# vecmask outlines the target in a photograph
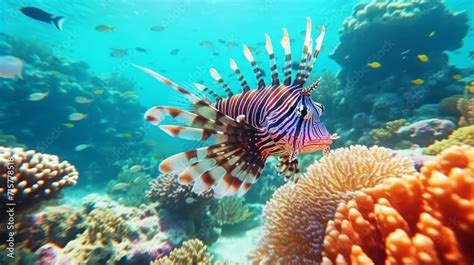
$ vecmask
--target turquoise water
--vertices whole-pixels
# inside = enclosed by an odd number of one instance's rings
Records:
[[[6,0],[0,2],[0,56],[16,56],[24,62],[23,78],[0,78],[0,137],[0,144],[6,147],[21,146],[28,150],[57,155],[75,166],[80,175],[77,184],[62,191],[62,199],[48,201],[42,208],[29,211],[38,226],[38,216],[54,207],[67,206],[81,212],[85,219],[92,214],[83,209],[110,208],[119,216],[124,212],[143,211],[158,202],[146,198],[152,180],[162,175],[157,166],[168,156],[209,144],[173,138],[143,120],[146,109],[156,105],[189,107],[181,95],[133,66],[137,64],[154,70],[188,89],[195,81],[220,91],[209,73],[209,67],[215,67],[236,94],[240,87],[229,66],[229,58],[235,59],[251,88],[256,86],[254,75],[242,53],[242,45],[249,45],[269,84],[271,77],[265,45],[265,32],[271,36],[281,79],[284,54],[280,44],[283,28],[287,28],[290,36],[293,61],[299,61],[303,43],[306,17],[312,18],[313,39],[325,25],[326,34],[320,54],[310,77],[313,81],[322,74],[321,88],[312,93],[312,98],[326,106],[325,115],[320,118],[330,133],[337,133],[341,137],[333,142],[332,149],[357,144],[369,146],[378,145],[393,149],[416,149],[418,154],[437,140],[445,139],[456,129],[462,127],[459,121],[464,114],[456,109],[455,100],[461,98],[472,101],[474,90],[474,3],[468,0],[422,1],[446,7],[446,12],[468,18],[450,29],[451,20],[434,25],[433,34],[408,45],[396,38],[405,34],[394,26],[382,25],[381,35],[386,28],[393,44],[385,56],[375,60],[357,61],[358,54],[373,44],[379,49],[375,21],[368,21],[369,29],[358,40],[361,46],[349,45],[346,65],[341,65],[331,54],[343,39],[343,23],[363,1],[279,1],[275,0],[191,1],[114,0],[84,1],[20,1]],[[185,239],[198,238],[206,243],[214,257],[246,265],[246,256],[253,249],[263,224],[262,209],[275,190],[285,182],[273,169],[276,160],[267,161],[262,178],[244,197],[243,219],[236,224],[218,225],[212,212],[219,200],[202,202],[203,209],[195,216],[180,216],[181,212],[193,212],[195,200],[201,202],[192,192],[180,199],[181,206],[170,211],[160,199],[156,211],[165,209],[172,216],[161,229],[164,254],[179,246]],[[18,249],[28,250],[21,260],[0,260],[0,264],[40,264],[37,250],[52,242],[43,230],[39,244],[17,244]],[[19,9],[27,6],[39,8],[56,16],[65,16],[63,30],[24,15]],[[377,140],[374,130],[383,128],[387,122],[404,118],[406,129]],[[151,254],[142,259],[96,260],[86,264],[149,264]],[[322,155],[303,155],[299,160],[301,173]],[[408,31],[426,35],[424,15],[418,15],[421,23],[415,22]],[[457,32],[458,39],[438,38],[447,26],[449,32]],[[100,194],[91,201],[108,201],[98,206],[82,201],[91,194]],[[349,81],[356,73],[355,69],[364,69],[363,79],[354,83]],[[65,238],[63,244],[53,242],[63,250],[68,242],[74,240],[79,233]],[[95,29],[99,24],[111,27],[114,31],[106,32]],[[74,113],[87,115],[79,120],[70,119]],[[113,49],[119,49],[127,54],[112,56]],[[399,64],[396,58],[407,55],[408,61]],[[32,99],[34,93],[48,93],[42,98]],[[458,47],[448,49],[449,43],[463,43]],[[426,62],[416,58],[423,54],[429,57]],[[370,62],[380,63],[379,67],[367,67]],[[133,239],[144,243],[143,235]],[[425,122],[431,119],[438,120],[436,124]],[[429,38],[443,47],[438,49]],[[166,117],[165,124],[175,124]],[[215,219],[208,224],[205,218]],[[71,243],[68,248],[78,247]]]

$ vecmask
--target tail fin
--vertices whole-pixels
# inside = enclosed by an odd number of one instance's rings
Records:
[[[65,20],[65,18],[61,16],[59,16],[54,18],[53,17],[52,21],[55,26],[60,30],[64,29],[63,28],[63,24]]]

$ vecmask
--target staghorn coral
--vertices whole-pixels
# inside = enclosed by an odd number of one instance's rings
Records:
[[[377,147],[368,148],[361,146],[352,146],[348,148],[336,149],[308,168],[307,172],[297,185],[288,183],[277,190],[273,197],[267,204],[264,211],[265,224],[262,237],[257,247],[250,255],[250,260],[254,263],[310,264],[318,261],[321,257],[324,233],[327,222],[332,219],[339,204],[352,198],[356,191],[375,186],[387,178],[393,177],[397,178],[414,172],[413,163],[409,160],[392,154],[388,149]]]
[[[196,218],[200,217],[200,216],[213,199],[213,193],[210,191],[200,194],[192,193],[192,186],[180,185],[177,181],[177,174],[163,174],[150,183],[150,188],[147,193],[149,200],[153,202],[159,202],[162,207],[177,215],[185,215],[185,217]]]
[[[457,102],[457,108],[461,115],[459,122],[459,126],[461,127],[465,126],[474,125],[474,97],[473,97],[469,99],[464,98],[460,98]]]
[[[59,157],[53,155],[38,153],[32,150],[26,151],[20,148],[8,148],[0,146],[0,173],[1,177],[0,182],[0,200],[2,204],[1,208],[3,212],[6,201],[11,201],[16,203],[17,210],[25,211],[30,210],[39,205],[42,201],[58,197],[62,189],[76,184],[79,175],[74,166],[66,161],[60,162]],[[12,174],[9,179],[10,172]]]
[[[429,146],[423,149],[423,153],[429,155],[435,155],[446,149],[451,146],[463,144],[474,145],[474,125],[462,127],[456,130],[446,139],[440,141],[436,141]]]
[[[230,225],[239,223],[243,221],[249,217],[250,211],[244,199],[240,197],[233,196],[229,197],[225,197],[221,199],[216,203],[216,207],[212,211],[212,217],[216,220],[219,225],[224,225],[228,224]]]
[[[392,178],[373,188],[358,192],[353,199],[338,208],[334,219],[327,224],[322,264],[384,264],[471,264],[474,260],[474,215],[474,148],[469,146],[456,146],[443,151],[436,161],[426,163],[419,174],[406,175],[398,179]]]
[[[204,243],[197,239],[191,239],[183,243],[182,247],[174,250],[167,256],[159,259],[153,262],[152,265],[185,265],[189,264],[198,265],[211,265],[213,258],[209,253],[207,247]]]

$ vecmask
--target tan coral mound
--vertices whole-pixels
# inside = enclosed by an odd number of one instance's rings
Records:
[[[8,148],[0,146],[0,199],[3,207],[8,200],[16,203],[17,210],[22,209],[30,208],[44,200],[57,197],[63,188],[75,185],[78,179],[78,173],[73,165],[66,161],[60,162],[59,157],[54,155],[37,153],[33,150],[25,151],[20,148]]]
[[[407,159],[393,155],[388,149],[377,147],[368,148],[361,146],[352,146],[348,148],[341,148],[333,151],[311,166],[298,184],[288,183],[280,188],[267,204],[264,212],[265,224],[263,236],[257,247],[250,255],[250,259],[253,263],[274,264],[278,263],[287,264],[311,264],[321,260],[322,244],[325,234],[326,224],[333,219],[337,208],[340,203],[347,201],[353,197],[356,191],[375,186],[388,178],[398,178],[414,172],[413,163]]]
[[[461,115],[459,122],[459,126],[461,127],[465,126],[474,125],[474,98],[467,99],[465,98],[460,98],[457,103],[457,108]]]
[[[187,241],[183,243],[182,247],[174,250],[167,256],[159,259],[152,263],[152,265],[186,265],[190,264],[195,265],[211,265],[213,258],[209,253],[207,247],[204,243],[197,239],[187,240]]]
[[[220,225],[231,224],[237,224],[245,220],[251,213],[249,210],[248,206],[243,198],[234,196],[229,196],[218,200],[216,207],[212,207],[215,208],[211,210],[211,215],[216,222]]]
[[[390,179],[372,189],[357,193],[354,199],[338,208],[335,218],[328,223],[324,241],[323,264],[383,264],[472,264],[474,260],[474,194],[474,148],[467,146],[449,148],[440,154],[437,162],[428,162],[422,169],[421,174],[407,175],[400,179]]]

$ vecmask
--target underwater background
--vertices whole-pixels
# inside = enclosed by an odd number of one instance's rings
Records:
[[[203,1],[102,0],[94,1],[19,1],[5,0],[0,2],[0,160],[1,235],[0,264],[321,264],[452,264],[473,264],[474,258],[474,38],[473,26],[474,4],[473,0],[363,1],[279,1],[275,0]],[[199,82],[226,96],[209,74],[209,68],[215,67],[236,94],[241,87],[229,65],[229,58],[234,58],[252,89],[258,84],[242,53],[242,45],[247,44],[268,83],[271,79],[264,34],[271,36],[279,71],[282,76],[285,55],[280,44],[283,28],[288,29],[293,57],[293,77],[297,70],[304,39],[307,17],[311,18],[314,38],[325,25],[327,34],[307,84],[322,80],[310,97],[326,107],[321,119],[331,134],[337,133],[329,154],[318,152],[299,156],[300,182],[286,181],[276,167],[279,157],[269,157],[259,179],[245,195],[214,198],[212,190],[200,194],[177,182],[178,174],[160,172],[159,165],[166,157],[207,144],[172,137],[144,119],[145,111],[156,105],[189,108],[184,97],[131,65],[150,68],[188,89]],[[50,14],[51,23],[28,14],[24,7],[36,7]]]

